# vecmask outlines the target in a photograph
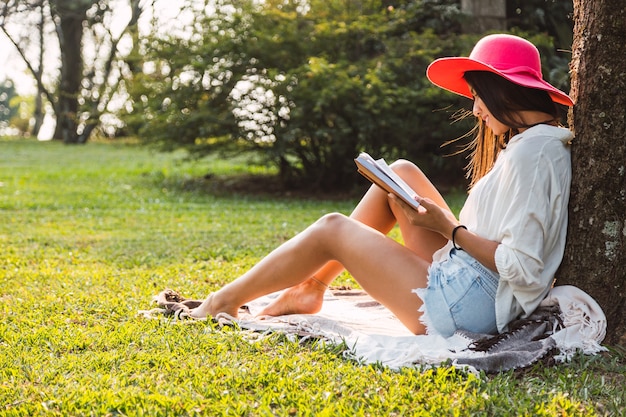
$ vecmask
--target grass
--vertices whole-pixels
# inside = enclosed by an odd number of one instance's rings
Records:
[[[262,167],[246,165],[243,161],[208,159],[191,165],[180,155],[163,155],[130,145],[96,143],[75,147],[24,140],[0,140],[0,314],[0,416],[49,416],[292,415],[303,416],[508,415],[533,416],[624,415],[626,406],[624,351],[616,348],[609,354],[592,357],[578,356],[569,364],[479,377],[446,367],[427,370],[408,368],[395,372],[380,366],[364,366],[341,357],[341,346],[314,347],[276,336],[260,341],[233,329],[216,329],[205,323],[176,324],[166,320],[149,320],[139,317],[136,311],[150,307],[151,296],[168,286],[194,297],[202,297],[237,276],[266,253],[327,211],[349,212],[355,201],[348,199],[314,199],[230,193],[217,186],[223,176],[272,173]],[[355,285],[346,273],[340,283]]]

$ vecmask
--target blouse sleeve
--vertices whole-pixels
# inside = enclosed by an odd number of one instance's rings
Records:
[[[536,140],[515,148],[503,169],[500,179],[502,183],[500,188],[506,194],[503,199],[504,209],[500,244],[496,250],[495,261],[500,278],[514,287],[521,287],[531,291],[543,289],[552,281],[554,273],[560,262],[560,256],[554,267],[554,260],[549,257],[556,250],[562,251],[565,239],[570,176],[569,155],[561,141],[543,141],[540,149],[532,148],[539,145]],[[546,271],[546,262],[550,262],[550,267]]]

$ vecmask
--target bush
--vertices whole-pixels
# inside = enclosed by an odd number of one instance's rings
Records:
[[[379,1],[313,1],[304,6],[298,2],[248,1],[237,2],[237,7],[219,1],[211,14],[196,12],[196,21],[187,37],[150,38],[143,41],[142,54],[133,66],[153,69],[136,75],[128,85],[132,100],[131,112],[125,117],[129,130],[167,150],[183,147],[196,157],[219,151],[226,152],[261,151],[265,162],[277,167],[285,186],[346,189],[354,183],[357,175],[352,159],[362,150],[391,159],[402,157],[417,160],[431,176],[461,178],[462,157],[442,161],[443,155],[456,149],[441,149],[441,144],[462,135],[470,129],[467,123],[452,123],[452,114],[470,102],[433,86],[425,77],[427,65],[439,56],[466,55],[480,35],[460,34],[462,16],[455,1],[430,1],[404,2],[394,7]]]

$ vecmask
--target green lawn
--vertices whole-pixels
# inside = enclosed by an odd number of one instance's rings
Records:
[[[190,164],[180,155],[163,155],[130,145],[95,143],[74,147],[28,140],[0,140],[0,313],[0,415],[154,416],[187,415],[295,415],[299,416],[514,415],[621,415],[626,407],[624,352],[614,350],[608,355],[575,358],[572,363],[478,378],[446,367],[434,370],[407,369],[397,372],[378,366],[363,366],[341,357],[341,347],[302,346],[278,336],[256,342],[238,331],[215,329],[203,322],[173,323],[167,320],[150,320],[139,317],[136,311],[150,307],[151,297],[165,287],[173,287],[190,296],[201,297],[237,276],[267,252],[329,210],[348,213],[355,201],[331,199],[324,200],[232,194],[213,184],[227,174],[268,174],[262,167],[247,167],[243,162],[212,159]],[[354,285],[349,276],[341,276],[342,283]]]

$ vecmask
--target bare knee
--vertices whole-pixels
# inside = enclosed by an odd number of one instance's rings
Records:
[[[347,216],[340,213],[334,212],[326,214],[316,221],[312,226],[310,231],[316,236],[316,241],[326,246],[334,241],[335,239],[345,228],[352,220]]]
[[[326,214],[316,221],[309,229],[311,240],[317,253],[324,254],[330,260],[337,260],[340,256],[351,244],[358,229],[362,228],[363,224],[343,214],[334,212]]]
[[[394,161],[390,166],[394,172],[395,172],[403,178],[412,177],[414,176],[425,177],[425,175],[419,167],[412,162],[404,159],[399,159]]]
[[[329,231],[335,230],[345,223],[350,221],[346,215],[336,212],[326,214],[316,221],[315,226],[324,230],[331,230]]]
[[[411,188],[416,191],[418,195],[429,198],[442,207],[449,209],[445,201],[439,192],[422,170],[412,162],[401,159],[389,165]]]

